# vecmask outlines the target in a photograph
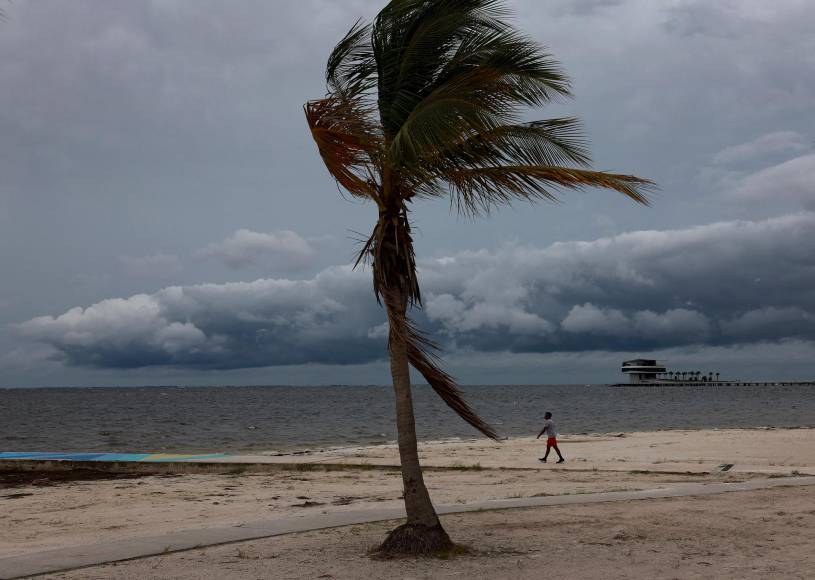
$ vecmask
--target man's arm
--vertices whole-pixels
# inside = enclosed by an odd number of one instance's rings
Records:
[[[545,425],[541,431],[536,438],[537,439],[539,439],[544,433],[548,429],[548,425]]]

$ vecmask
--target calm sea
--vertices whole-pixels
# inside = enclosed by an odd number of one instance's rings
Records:
[[[0,451],[231,452],[256,452],[388,442],[395,439],[392,392],[389,387],[368,386],[276,387],[192,387],[0,389]],[[557,385],[535,386],[495,386],[465,387],[467,397],[482,416],[494,424],[502,435],[536,435],[544,411],[551,410],[562,433],[604,432],[770,426],[782,427],[815,426],[815,387],[626,387]],[[421,438],[477,437],[477,433],[446,408],[428,387],[415,387],[417,428]]]

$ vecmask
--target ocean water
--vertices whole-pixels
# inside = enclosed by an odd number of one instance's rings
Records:
[[[0,389],[0,451],[223,452],[262,452],[387,442],[396,438],[391,387],[375,386],[275,387],[181,387]],[[544,411],[551,410],[562,434],[654,430],[773,426],[778,427],[815,426],[815,386],[749,387],[626,387],[562,385],[496,386],[464,387],[468,400],[504,436],[537,435]],[[480,436],[444,405],[428,386],[414,387],[417,429],[421,439]]]

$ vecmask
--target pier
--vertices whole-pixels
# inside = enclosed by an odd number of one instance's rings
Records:
[[[754,381],[734,380],[712,381],[692,381],[658,380],[656,381],[643,381],[635,383],[618,383],[609,385],[615,387],[638,387],[642,386],[665,387],[713,386],[711,387],[722,386],[748,387],[765,386],[769,387],[782,386],[815,386],[815,380],[809,381]]]
[[[751,387],[764,386],[768,387],[787,386],[815,386],[815,379],[806,381],[760,381],[736,379],[720,379],[720,372],[684,371],[668,372],[666,366],[653,359],[635,359],[622,362],[621,372],[629,377],[630,382],[611,384],[615,387],[636,386],[676,386],[680,387],[691,386],[722,386]]]

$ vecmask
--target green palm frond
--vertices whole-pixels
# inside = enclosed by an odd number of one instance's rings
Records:
[[[451,202],[461,213],[469,215],[487,214],[497,206],[510,204],[515,200],[535,201],[540,199],[555,201],[559,190],[576,190],[592,187],[612,189],[641,204],[648,205],[648,194],[654,187],[654,182],[634,176],[554,166],[518,165],[455,169],[438,176],[434,183],[418,185],[419,195],[438,197],[440,191],[447,189],[452,197]]]
[[[428,184],[450,171],[458,169],[514,165],[556,166],[569,165],[587,168],[590,163],[590,154],[584,137],[581,123],[576,118],[556,118],[548,120],[529,123],[501,125],[495,128],[479,132],[472,131],[462,140],[455,140],[443,145],[443,149],[435,151],[420,158],[411,168],[410,174],[415,184]],[[445,189],[429,193],[436,196],[447,194]]]
[[[350,98],[374,87],[376,83],[376,64],[370,41],[371,25],[366,25],[358,20],[342,40],[336,46],[329,57],[326,69],[326,82],[330,91]]]

